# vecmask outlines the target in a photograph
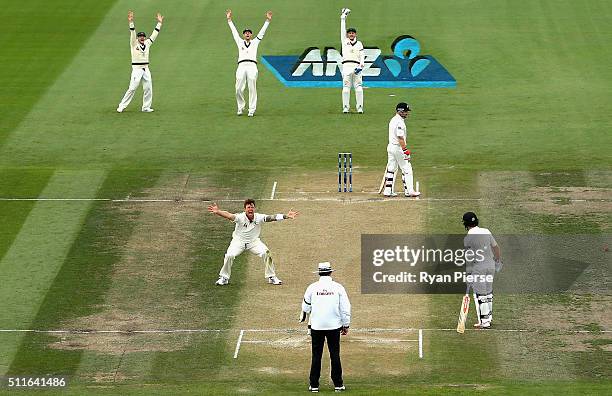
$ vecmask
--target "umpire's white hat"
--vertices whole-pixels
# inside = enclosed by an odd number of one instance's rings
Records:
[[[331,264],[330,262],[320,262],[322,263],[318,263],[318,270],[312,273],[317,273],[321,274],[322,273],[326,273],[335,271],[336,270],[332,269]]]

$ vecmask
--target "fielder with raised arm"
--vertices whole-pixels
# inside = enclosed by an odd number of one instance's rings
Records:
[[[407,103],[401,102],[396,105],[396,114],[389,122],[388,134],[389,139],[387,148],[388,160],[386,170],[384,191],[383,193],[385,197],[390,197],[398,195],[393,190],[395,179],[395,174],[398,167],[401,169],[404,188],[404,195],[407,197],[417,197],[421,194],[413,188],[413,174],[411,162],[411,153],[406,144],[407,134],[405,120],[409,115],[411,110]]]
[[[132,65],[132,70],[129,87],[117,108],[116,111],[120,113],[129,105],[136,91],[142,80],[143,86],[143,99],[142,112],[153,112],[152,103],[153,94],[152,81],[152,77],[149,68],[149,53],[150,47],[157,37],[160,31],[164,17],[159,13],[156,14],[157,23],[155,28],[148,39],[145,32],[135,32],[134,17],[133,11],[128,11],[128,17],[130,33],[130,41]]]
[[[257,53],[258,47],[269,25],[272,18],[272,11],[266,11],[266,20],[261,29],[254,39],[252,29],[246,28],[242,31],[243,37],[241,38],[232,20],[232,12],[229,8],[226,12],[227,21],[238,49],[238,65],[236,73],[236,82],[235,86],[237,105],[237,115],[242,115],[245,107],[244,90],[248,84],[249,100],[248,116],[253,117],[255,113],[257,104],[257,94],[256,83],[258,75],[257,62]]]
[[[270,284],[277,285],[281,285],[282,281],[276,276],[275,267],[273,260],[267,247],[260,239],[261,227],[264,222],[281,221],[285,219],[294,219],[300,213],[291,209],[287,214],[265,215],[266,214],[255,213],[255,201],[251,199],[247,199],[244,203],[245,212],[235,214],[219,209],[218,205],[214,203],[208,206],[208,211],[222,217],[234,222],[235,226],[231,242],[224,257],[224,264],[220,271],[216,285],[228,285],[231,274],[231,268],[235,257],[239,256],[243,251],[248,250],[262,258],[265,266],[265,276]]]
[[[343,88],[342,93],[343,113],[349,113],[350,109],[350,94],[351,86],[355,87],[356,107],[358,113],[363,113],[363,97],[362,76],[361,72],[364,68],[365,62],[364,47],[361,41],[357,40],[357,32],[355,28],[346,29],[346,18],[351,10],[347,8],[343,8],[341,12],[341,29],[340,37],[342,48],[342,66]]]
[[[464,239],[464,245],[465,249],[474,252],[480,251],[480,254],[474,254],[474,257],[480,257],[468,264],[467,272],[477,277],[477,281],[471,283],[470,286],[473,290],[474,300],[478,322],[473,326],[482,329],[490,328],[492,321],[493,283],[494,274],[500,271],[502,266],[501,255],[501,250],[495,239],[489,229],[478,227],[479,221],[474,212],[466,212],[463,216],[463,224],[468,233]],[[490,281],[480,280],[485,275]]]

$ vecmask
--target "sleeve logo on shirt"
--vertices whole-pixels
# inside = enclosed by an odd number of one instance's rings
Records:
[[[396,38],[391,45],[392,55],[382,55],[382,51],[377,47],[364,47],[365,66],[362,72],[364,86],[375,88],[395,87],[412,88],[421,87],[440,88],[456,88],[456,80],[432,55],[420,55],[420,43],[413,36],[403,35]],[[284,56],[263,56],[262,61],[270,70],[286,87],[342,87],[342,54],[333,47],[327,47],[322,51],[317,47],[309,47],[299,56],[290,55]]]

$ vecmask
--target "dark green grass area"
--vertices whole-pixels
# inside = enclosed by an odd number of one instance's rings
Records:
[[[18,125],[79,51],[82,45],[95,30],[105,15],[115,2],[111,0],[103,1],[84,0],[86,1],[64,0],[55,7],[44,1],[33,1],[5,0],[0,8],[0,18],[3,22],[0,26],[0,53],[2,57],[0,64],[0,133],[0,144],[8,137],[12,129]]]
[[[129,81],[128,32],[124,9],[111,8],[104,29],[94,34],[70,67],[70,74],[59,78],[36,110],[14,131],[1,159],[0,166],[32,166],[43,164],[60,167],[105,166],[192,169],[231,169],[286,167],[328,169],[339,149],[353,151],[358,166],[383,166],[388,126],[396,101],[407,100],[415,108],[408,122],[409,144],[415,151],[414,167],[452,166],[473,170],[554,170],[609,169],[608,147],[612,144],[606,106],[611,98],[606,82],[612,79],[610,68],[602,67],[612,61],[607,24],[612,11],[606,1],[591,1],[580,7],[569,1],[536,3],[524,0],[510,6],[499,0],[487,4],[419,1],[399,7],[388,6],[372,12],[370,3],[356,0],[350,19],[366,45],[377,45],[387,53],[394,36],[411,34],[421,41],[423,53],[435,56],[457,78],[457,89],[368,89],[365,95],[366,115],[340,115],[340,89],[291,89],[283,87],[263,65],[259,65],[259,103],[256,118],[236,117],[233,90],[236,49],[225,21],[224,9],[233,5],[183,1],[170,8],[158,0],[136,8],[136,28],[149,31],[154,23],[153,14],[159,7],[168,17],[151,53],[151,68],[155,83],[154,114],[140,114],[140,92],[124,115],[113,112]],[[338,46],[338,2],[311,9],[309,4],[297,5],[272,0],[264,5],[234,3],[236,24],[257,29],[263,22],[263,11],[268,7],[276,13],[259,51],[261,55],[298,55],[308,46]],[[74,48],[74,44],[47,39],[45,45]]]

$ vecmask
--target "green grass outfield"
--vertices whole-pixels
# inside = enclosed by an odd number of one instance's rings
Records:
[[[306,180],[301,189],[316,183],[326,190],[335,190],[336,153],[352,150],[358,188],[372,188],[386,161],[387,124],[398,101],[408,101],[414,109],[407,123],[415,173],[427,198],[486,198],[476,204],[462,201],[432,202],[418,206],[420,233],[461,233],[460,215],[474,209],[495,233],[609,234],[612,217],[610,209],[612,126],[609,109],[612,98],[611,2],[603,0],[557,1],[416,1],[352,2],[349,20],[366,46],[378,46],[387,54],[394,37],[408,33],[420,41],[423,54],[434,56],[458,81],[455,89],[366,89],[364,115],[341,115],[340,89],[287,89],[260,63],[256,117],[236,117],[233,87],[237,52],[223,13],[232,7],[237,28],[260,29],[267,8],[275,13],[258,55],[299,55],[308,47],[338,46],[339,12],[343,2],[248,2],[179,1],[3,0],[0,15],[0,199],[0,211],[0,330],[78,328],[79,324],[113,323],[124,329],[152,326],[219,329],[218,333],[187,336],[119,337],[98,346],[84,338],[64,344],[48,333],[0,332],[0,375],[67,375],[72,381],[67,394],[302,393],[307,386],[307,372],[259,371],[250,369],[264,363],[274,368],[301,355],[307,362],[309,351],[258,352],[231,359],[241,313],[250,289],[246,256],[237,261],[231,287],[218,290],[213,285],[232,227],[205,214],[205,204],[132,204],[129,198],[183,198],[236,199],[269,197],[273,180]],[[606,394],[612,387],[610,335],[576,339],[545,333],[531,339],[492,333],[480,337],[472,333],[460,339],[449,334],[428,335],[424,362],[407,353],[401,364],[413,375],[398,375],[382,358],[356,354],[361,360],[346,363],[357,369],[372,368],[372,377],[346,374],[347,385],[354,394],[469,394],[492,391],[498,394]],[[557,312],[573,310],[564,330],[611,330],[609,289],[594,295],[552,295],[544,302],[521,296],[500,298],[496,310],[501,328],[528,326],[525,312],[535,306]],[[130,72],[127,10],[134,9],[137,30],[152,31],[157,10],[167,17],[151,53],[155,113],[140,113],[141,90],[123,114],[114,111],[128,85]],[[440,328],[455,320],[457,296],[434,296],[431,315],[397,327]],[[31,198],[89,199],[68,201],[22,200]],[[229,201],[223,206],[238,211],[241,203]],[[275,205],[266,201],[261,208],[273,212]],[[296,312],[300,299],[286,303]],[[536,210],[528,204],[531,200],[542,203]],[[287,191],[287,184],[279,183],[279,194]],[[316,264],[309,251],[303,260]],[[265,306],[253,316],[268,315]],[[551,328],[558,316],[547,317]],[[407,202],[406,214],[416,209]],[[584,196],[587,203],[571,203]],[[120,204],[107,199],[128,199]]]

